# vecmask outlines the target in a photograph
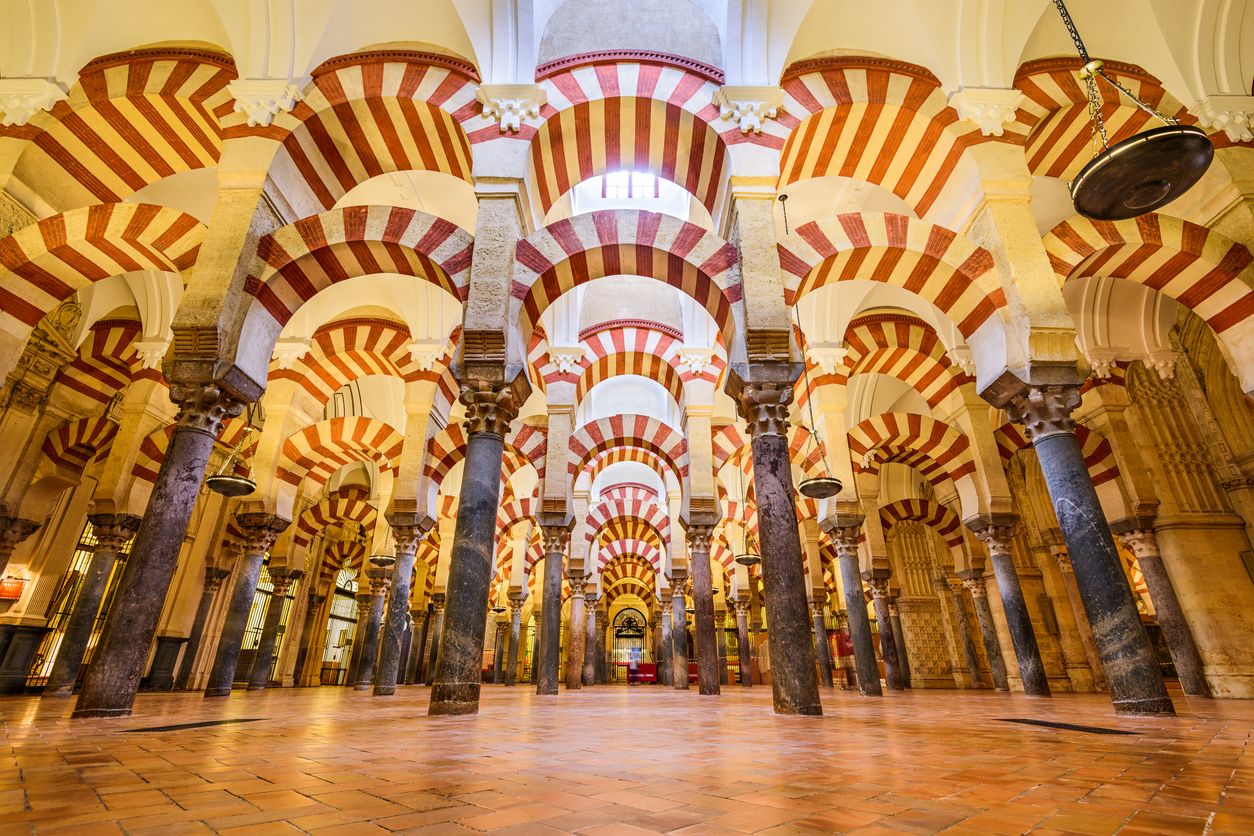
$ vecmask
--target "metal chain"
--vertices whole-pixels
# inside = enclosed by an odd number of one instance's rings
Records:
[[[803,373],[805,384],[806,404],[810,422],[809,446],[813,449],[817,442],[820,453],[825,457],[825,452],[821,445],[821,440],[816,442],[818,436],[813,407],[813,393],[811,387],[808,358],[804,345],[804,333],[800,322],[799,306],[794,303],[794,316],[799,337],[803,340],[802,352],[803,368]]]
[[[1063,0],[1054,0],[1054,3],[1071,38],[1080,56],[1085,64],[1089,63],[1090,57],[1078,31],[1073,22]]]

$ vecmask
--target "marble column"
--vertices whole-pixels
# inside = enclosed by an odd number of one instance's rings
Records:
[[[1188,696],[1211,697],[1211,690],[1205,677],[1203,662],[1191,631],[1160,553],[1155,534],[1148,524],[1140,524],[1135,520],[1123,520],[1111,527],[1135,557],[1144,579],[1183,691]]]
[[[239,564],[215,658],[205,692],[205,698],[229,697],[235,676],[249,615],[265,557],[277,537],[289,525],[289,521],[268,513],[251,512],[236,514],[236,523],[243,535],[243,555]]]
[[[726,638],[726,612],[716,610],[715,614],[718,660],[718,672],[720,685],[728,685],[727,643]]]
[[[585,651],[582,678],[583,684],[589,686],[596,684],[596,665],[598,654],[597,632],[598,626],[596,607],[598,596],[595,590],[584,593],[585,607]]]
[[[672,660],[673,652],[672,646],[673,638],[673,595],[669,589],[659,593],[661,634],[661,649],[658,661],[658,679],[660,685],[671,685],[673,678]]]
[[[431,611],[426,607],[416,607],[411,610],[415,633],[413,641],[411,641],[405,672],[404,684],[411,685],[421,683],[421,664],[426,648],[427,639],[429,634]],[[420,631],[417,626],[420,622],[422,626]]]
[[[460,401],[465,407],[466,452],[447,582],[447,607],[436,674],[430,697],[429,715],[458,715],[478,713],[481,684],[481,666],[489,595],[496,550],[496,517],[500,497],[505,435],[529,391],[525,375],[518,375],[511,383],[467,376],[462,379]]]
[[[531,638],[531,657],[530,680],[531,684],[536,684],[538,679],[538,664],[541,652],[540,641],[540,622],[542,618],[542,611],[536,608],[533,612],[533,628]]]
[[[781,714],[822,715],[818,675],[808,605],[788,441],[788,410],[800,365],[771,363],[748,367],[749,381],[734,373],[727,386],[741,417],[748,423],[759,522],[765,607],[770,619],[769,643],[774,711]]]
[[[507,635],[509,624],[507,620],[498,618],[495,623],[493,654],[493,684],[503,684],[504,678],[505,659],[508,639]]]
[[[866,579],[868,585],[871,589],[879,634],[881,655],[884,661],[885,673],[885,681],[889,690],[904,690],[904,682],[889,610],[889,575],[882,570],[873,570]]]
[[[567,577],[572,592],[570,600],[570,615],[568,637],[566,673],[566,687],[568,691],[581,689],[584,658],[586,651],[586,619],[585,602],[582,591],[585,575],[577,574]]]
[[[1007,624],[1015,651],[1024,693],[1034,696],[1050,696],[1050,689],[1027,605],[1020,585],[1011,550],[1015,519],[1011,514],[995,517],[985,517],[974,523],[968,523],[988,548]]]
[[[268,601],[258,646],[254,659],[248,685],[248,691],[266,690],[274,661],[282,614],[287,595],[293,584],[297,583],[304,575],[304,570],[275,568],[270,571],[270,577],[273,589]]]
[[[186,690],[188,685],[197,656],[204,637],[208,614],[223,580],[231,574],[228,569],[211,566],[206,566],[201,597],[197,607],[189,637],[174,684],[175,690]]]
[[[1150,642],[1146,634],[1077,439],[1072,411],[1081,404],[1079,384],[1030,386],[1006,376],[984,391],[985,398],[1007,410],[1011,419],[1024,425],[1026,436],[1033,444],[1073,567],[1075,577],[1110,688],[1112,703],[1118,713],[1175,714]]]
[[[93,627],[106,592],[109,578],[122,549],[138,529],[140,518],[127,514],[91,514],[88,518],[92,525],[97,544],[76,597],[65,629],[60,647],[43,693],[47,696],[70,697],[77,682]]]
[[[0,516],[0,578],[2,578],[13,552],[20,543],[24,541],[41,527],[40,522],[13,516]]]
[[[157,475],[143,519],[138,530],[116,594],[126,606],[112,608],[72,714],[76,718],[129,716],[180,554],[213,445],[226,420],[242,412],[242,402],[214,383],[190,384],[172,380],[169,395],[179,408],[170,441]]]
[[[354,633],[349,655],[349,661],[343,685],[349,687],[354,686],[357,681],[362,658],[362,650],[365,640],[366,630],[372,598],[372,594],[365,584],[365,573],[361,572],[358,577],[358,590],[354,596],[356,604]]]
[[[719,660],[714,610],[712,572],[710,562],[710,546],[713,533],[713,524],[689,522],[685,526],[686,539],[690,552],[690,567],[694,608],[695,649],[698,668],[698,690],[700,695],[718,695],[720,691]]]
[[[671,644],[671,686],[677,690],[689,690],[689,653],[687,627],[687,596],[684,591],[684,576],[681,570],[675,570],[670,579],[673,591],[671,611],[672,615]]]
[[[825,605],[823,601],[819,600],[810,602],[813,621],[814,639],[822,687],[834,688],[831,653],[826,624]]]
[[[569,544],[572,521],[560,520],[551,525],[542,525],[541,531],[543,541],[544,559],[541,615],[540,620],[539,657],[535,665],[536,694],[550,696],[557,695],[559,682],[563,562]]]
[[[968,570],[957,573],[964,586],[971,596],[977,621],[995,689],[1001,691],[1009,691],[1007,673],[990,606],[988,601],[985,581],[982,570]]]
[[[850,638],[854,651],[854,659],[859,689],[864,696],[883,696],[863,589],[857,551],[857,543],[862,520],[857,517],[842,521],[850,524],[829,527],[829,533],[836,548],[844,593]]]
[[[522,607],[525,599],[522,595],[510,594],[509,599],[510,616],[509,629],[509,637],[504,684],[508,686],[516,686],[517,680],[521,634],[521,617]]]
[[[752,647],[750,641],[748,620],[750,609],[750,602],[736,600],[733,604],[736,615],[738,643],[738,649],[741,683],[742,687],[752,687]]]
[[[443,629],[446,597],[443,593],[434,593],[432,597],[431,638],[424,679],[424,684],[429,686],[433,684],[438,663]]]
[[[942,595],[946,594],[950,596],[954,606],[957,619],[957,625],[962,641],[972,689],[984,688],[979,663],[978,653],[972,639],[969,618],[963,596],[958,588],[951,584],[947,573],[943,569],[938,571],[935,582]]]
[[[608,623],[608,610],[602,605],[598,610],[598,622],[603,626],[597,632],[597,684],[605,684],[609,681],[607,673],[609,662],[606,646],[606,639]]]
[[[385,603],[391,586],[395,560],[393,556],[377,555],[370,558],[370,567],[365,571],[371,582],[371,597],[364,632],[356,678],[353,686],[355,691],[372,690],[378,656],[379,642],[383,619]]]
[[[416,551],[420,542],[434,523],[434,519],[413,513],[393,513],[387,517],[395,540],[394,553],[394,566],[388,598],[385,620],[380,633],[377,668],[373,688],[373,696],[393,696],[400,675],[404,655],[403,650],[407,637],[412,641],[412,630],[410,618],[410,597]]]
[[[305,609],[300,636],[300,646],[297,657],[293,677],[296,687],[300,687],[306,678],[307,668],[311,658],[315,659],[318,667],[320,680],[320,663],[325,649],[319,645],[316,633],[318,611],[325,601],[327,595],[312,589],[307,592]],[[322,639],[327,633],[321,630]]]
[[[1093,637],[1092,629],[1083,605],[1070,561],[1065,549],[1055,548],[1053,553],[1059,569],[1068,600],[1094,681],[1094,688],[1099,691],[1108,691],[1109,687]]]
[[[899,609],[895,595],[889,598],[888,608],[895,645],[900,668],[903,685],[907,688],[911,688],[911,683],[909,657],[904,635]]]

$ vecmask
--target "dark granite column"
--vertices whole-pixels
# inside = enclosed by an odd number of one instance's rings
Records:
[[[590,686],[596,684],[596,664],[598,651],[597,634],[598,625],[596,607],[598,595],[595,590],[584,593],[585,607],[585,655],[582,676],[583,685]]]
[[[889,612],[889,575],[886,570],[877,569],[872,571],[866,579],[868,585],[871,589],[879,634],[880,648],[885,670],[885,681],[889,690],[904,690],[904,685],[895,637]]]
[[[909,657],[904,635],[900,614],[895,595],[889,597],[888,607],[892,630],[904,688],[911,688]]]
[[[97,544],[73,605],[54,664],[43,692],[45,696],[66,697],[71,696],[76,685],[93,627],[107,588],[109,578],[122,549],[138,529],[140,518],[127,514],[91,514],[88,518],[92,525]]]
[[[687,626],[687,596],[684,590],[685,573],[683,569],[676,569],[669,578],[673,592],[671,609],[672,615],[671,648],[671,685],[675,690],[689,690],[689,652]]]
[[[989,664],[991,676],[996,690],[1008,691],[1007,672],[987,595],[987,591],[982,570],[966,570],[957,574],[970,594],[973,602],[976,617]]]
[[[536,684],[538,679],[538,662],[541,654],[540,637],[540,621],[542,617],[542,611],[538,610],[533,610],[533,616],[534,626],[531,637],[531,655],[530,680],[532,684]]]
[[[198,605],[174,685],[175,690],[186,690],[188,685],[199,649],[202,643],[209,611],[224,579],[231,574],[228,569],[211,566],[206,566],[201,598]]]
[[[401,673],[406,639],[412,641],[412,629],[410,625],[410,596],[417,547],[434,523],[433,519],[413,513],[392,512],[387,518],[395,540],[395,555],[385,620],[380,634],[377,670],[374,680],[373,696],[393,695]]]
[[[1175,714],[1152,648],[1144,629],[1082,453],[1071,414],[1081,401],[1078,384],[1030,386],[1007,374],[981,393],[991,402],[1006,409],[1012,420],[1025,424],[1025,435],[1033,443],[1070,558],[1116,711],[1129,713]]]
[[[759,522],[765,606],[770,621],[769,640],[774,710],[779,714],[822,715],[814,644],[812,640],[788,442],[788,410],[800,365],[772,362],[745,368],[750,380],[733,371],[727,389],[736,402],[740,416],[747,422],[750,437]]]
[[[251,512],[237,514],[236,522],[244,538],[243,553],[236,575],[212,670],[205,691],[205,698],[230,696],[242,647],[243,639],[265,556],[280,533],[286,529],[290,521],[265,513]]]
[[[324,648],[320,646],[314,633],[319,632],[325,637],[325,631],[317,631],[317,614],[326,599],[326,594],[312,589],[307,592],[305,609],[300,636],[300,645],[294,669],[294,683],[296,687],[301,687],[306,677],[306,666],[312,658],[320,661],[324,653]]]
[[[347,687],[353,687],[357,681],[362,658],[362,649],[364,645],[366,633],[366,625],[368,621],[372,596],[365,582],[366,575],[364,571],[358,574],[358,591],[353,595],[356,603],[354,632],[349,654],[349,661],[343,685]]]
[[[717,648],[718,654],[718,672],[720,685],[728,685],[727,643],[726,638],[726,611],[715,610],[715,615]]]
[[[858,562],[857,543],[862,520],[861,516],[838,519],[837,524],[828,526],[828,530],[837,551],[849,627],[850,639],[854,649],[854,658],[859,689],[866,696],[882,696],[882,691]]]
[[[608,623],[608,611],[603,605],[598,611],[598,620],[604,627],[597,632],[597,667],[596,678],[598,684],[606,684],[608,680],[607,673],[609,662],[606,647],[606,638]]]
[[[738,600],[733,603],[736,615],[740,674],[740,684],[744,687],[752,687],[752,646],[750,642],[748,620],[751,602]]]
[[[1116,522],[1111,528],[1135,557],[1144,579],[1183,691],[1189,696],[1210,697],[1211,691],[1204,674],[1204,666],[1193,636],[1160,553],[1155,534],[1148,520],[1140,521],[1129,519]]]
[[[178,417],[117,591],[117,599],[126,605],[112,608],[73,712],[75,718],[129,716],[166,598],[214,442],[225,420],[242,412],[242,403],[215,384],[190,385],[174,382],[170,389],[170,399],[179,405]]]
[[[541,531],[543,540],[544,558],[542,597],[538,640],[539,649],[533,668],[537,695],[554,695],[558,694],[563,564],[573,522],[569,519],[560,519],[546,525],[542,523]]]
[[[370,558],[370,566],[366,571],[367,576],[371,581],[371,597],[361,649],[361,660],[358,666],[356,679],[353,686],[355,691],[370,690],[373,684],[378,653],[379,640],[384,614],[384,609],[390,587],[395,560],[393,556],[377,555]]]
[[[432,619],[431,638],[423,684],[432,685],[435,679],[435,673],[438,665],[440,646],[443,630],[446,596],[442,593],[432,593]]]
[[[1054,546],[1051,550],[1056,561],[1065,587],[1068,600],[1093,677],[1095,691],[1108,691],[1109,687],[1093,637],[1092,629],[1077,586],[1069,557],[1064,548]]]
[[[830,646],[827,633],[824,601],[812,601],[810,605],[813,622],[814,635],[821,685],[828,688],[834,687]]]
[[[447,585],[448,604],[429,709],[430,715],[457,715],[478,713],[485,623],[496,548],[496,516],[499,503],[505,434],[530,390],[525,374],[517,374],[510,383],[462,376],[460,402],[466,407],[465,428],[467,444]]]
[[[581,689],[583,665],[586,647],[586,622],[585,603],[583,592],[584,574],[568,575],[571,591],[566,672],[566,687],[568,691]]]
[[[968,614],[962,594],[950,581],[948,573],[944,568],[938,568],[934,577],[934,582],[940,594],[949,596],[954,606],[958,623],[958,627],[962,642],[972,689],[984,688],[982,679],[976,647],[972,639]]]
[[[505,659],[507,652],[508,633],[509,624],[507,620],[498,619],[496,623],[493,662],[493,684],[504,684]]]
[[[1,579],[15,548],[41,527],[41,523],[23,518],[10,516],[0,516],[0,577]]]
[[[658,661],[658,680],[660,685],[672,685],[673,675],[672,661],[673,655],[672,643],[673,639],[673,596],[669,590],[664,590],[659,594],[661,634],[661,648]]]
[[[714,610],[712,572],[710,562],[710,546],[714,528],[713,519],[682,520],[689,549],[694,615],[695,648],[698,668],[698,690],[701,695],[720,695],[719,661]]]
[[[999,515],[998,517],[986,516],[967,523],[987,546],[1002,602],[1007,624],[1015,651],[1024,692],[1033,696],[1050,696],[1050,689],[1030,616],[1013,561],[1012,547],[1015,518],[1011,515]]]
[[[259,642],[250,673],[248,691],[266,690],[270,679],[270,673],[273,666],[283,610],[287,595],[293,584],[297,583],[304,575],[303,569],[275,568],[269,572],[273,589],[268,600]]]
[[[509,686],[516,686],[517,680],[521,634],[521,614],[525,596],[517,594],[511,594],[509,598],[510,613],[509,636],[504,685]]]
[[[415,634],[410,644],[403,685],[421,684],[421,669],[430,627],[431,611],[429,607],[411,608],[411,617],[413,621]],[[421,623],[421,630],[417,627]]]

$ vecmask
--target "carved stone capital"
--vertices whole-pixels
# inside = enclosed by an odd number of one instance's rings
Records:
[[[761,134],[766,120],[777,118],[784,105],[784,94],[782,88],[771,86],[724,86],[716,91],[713,97],[713,103],[719,107],[721,119],[735,122],[743,133]]]
[[[576,374],[580,373],[585,355],[583,346],[550,346],[548,352],[550,362],[556,369],[559,374]]]
[[[218,436],[227,420],[241,414],[244,404],[234,398],[215,383],[173,383],[170,388],[170,398],[178,407],[176,426],[205,433],[214,437]]]
[[[751,602],[738,600],[734,600],[730,602],[738,619],[742,617],[747,618],[751,610]]]
[[[433,593],[432,595],[431,602],[436,615],[443,613],[446,603],[446,597],[444,593]]]
[[[809,601],[809,607],[812,617],[822,618],[826,616],[825,602],[821,601]]]
[[[270,550],[278,536],[290,525],[290,521],[265,512],[249,512],[236,514],[236,522],[244,538],[243,547],[244,552],[250,554],[263,554]]]
[[[16,546],[25,540],[32,534],[40,528],[42,523],[24,518],[8,516],[0,516],[0,557],[6,557],[12,553]]]
[[[583,594],[584,600],[589,608],[594,608],[599,598],[599,593],[594,590],[592,591],[585,591]]]
[[[431,529],[436,521],[427,515],[404,513],[390,513],[386,517],[395,539],[395,549],[397,554],[411,554],[416,552],[419,544]]]
[[[863,579],[872,592],[872,596],[877,599],[889,597],[889,586],[890,578],[876,573],[864,573]]]
[[[1034,443],[1046,438],[1075,431],[1076,422],[1072,417],[1072,412],[1082,403],[1079,386],[1067,385],[1026,386],[1022,391],[1012,397],[1005,407],[1011,420],[1024,425],[1026,439]]]
[[[1247,142],[1254,141],[1254,96],[1214,95],[1201,100],[1193,109],[1200,125],[1207,130],[1222,130],[1232,142]]]
[[[37,112],[51,110],[53,106],[67,98],[67,92],[59,85],[44,78],[8,78],[0,80],[0,121],[0,125],[7,127],[26,125]]]
[[[205,570],[204,581],[204,591],[214,595],[219,590],[224,579],[230,575],[230,570],[213,566],[207,566]]]
[[[773,381],[758,383],[745,381],[736,398],[738,412],[741,418],[747,422],[751,439],[763,435],[776,435],[787,437],[789,408],[793,397],[793,386],[787,383]]]
[[[684,525],[686,538],[690,551],[694,554],[700,553],[708,555],[711,548],[711,543],[714,532],[714,526],[694,523]]]
[[[898,605],[895,599],[890,599],[888,606],[889,614],[891,618],[899,617],[900,614]]]
[[[569,545],[573,524],[573,520],[551,523],[542,522],[540,528],[543,552],[544,555],[555,554],[565,554]]]
[[[950,95],[949,103],[956,111],[960,119],[971,122],[978,126],[983,136],[1003,136],[1006,127],[1015,121],[1017,108],[1025,100],[1025,95],[1017,89],[987,88],[964,88]]]
[[[96,551],[116,555],[135,534],[140,524],[140,517],[128,514],[91,514],[87,517],[93,528],[93,532],[97,540]]]
[[[311,346],[311,340],[300,337],[283,337],[277,341],[272,351],[272,357],[279,369],[287,370],[292,368],[296,362],[308,354]]]
[[[298,87],[286,79],[261,78],[263,79],[237,79],[227,85],[227,91],[234,100],[233,111],[246,115],[248,127],[268,127],[280,112],[290,112],[296,103],[302,99],[302,92]]]
[[[964,586],[972,596],[974,598],[983,598],[987,596],[987,589],[983,573],[969,572],[960,573],[960,578]]]
[[[277,597],[286,596],[293,584],[299,581],[305,574],[303,570],[297,569],[274,568],[269,571],[270,579],[273,586],[273,595]]]
[[[1120,542],[1133,553],[1138,560],[1159,557],[1160,552],[1155,533],[1152,528],[1133,528],[1117,532]]]
[[[483,84],[476,89],[476,99],[482,106],[482,113],[485,118],[498,120],[501,133],[519,132],[525,119],[539,119],[541,109],[547,102],[547,92],[543,87],[533,84]]]
[[[978,539],[985,543],[991,555],[1010,555],[1012,551],[1012,546],[1017,520],[1013,515],[985,515],[967,521],[966,524],[972,531]]]
[[[503,437],[508,433],[510,422],[516,418],[521,405],[514,387],[496,381],[478,380],[462,382],[459,400],[466,408],[466,431],[468,436],[483,433],[494,434]]]

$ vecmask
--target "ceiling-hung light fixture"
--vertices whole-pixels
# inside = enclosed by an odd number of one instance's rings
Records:
[[[803,374],[805,385],[806,402],[810,425],[808,431],[807,446],[811,453],[817,449],[819,455],[820,475],[802,479],[797,488],[802,495],[812,499],[824,499],[833,497],[839,494],[843,486],[839,479],[826,474],[826,461],[825,450],[819,436],[813,409],[813,395],[807,361],[803,353]],[[798,306],[794,303],[794,315],[799,337],[803,337]]]
[[[236,497],[248,495],[256,490],[256,482],[251,476],[250,455],[245,452],[251,448],[251,437],[254,431],[255,405],[251,403],[246,406],[246,424],[239,440],[217,471],[206,479],[206,484],[209,489],[227,497]],[[237,464],[242,473],[236,473]]]
[[[1068,186],[1075,208],[1081,215],[1098,220],[1123,220],[1152,212],[1181,196],[1201,178],[1213,160],[1214,148],[1204,131],[1158,112],[1108,75],[1101,60],[1091,59],[1063,1],[1053,0],[1084,64],[1078,75],[1086,86],[1088,114],[1094,145],[1102,148]],[[1163,122],[1164,126],[1140,133],[1111,146],[1102,114],[1102,99],[1096,82],[1099,78],[1151,115]]]
[[[734,556],[735,562],[746,567],[751,567],[761,562],[761,557],[756,551],[756,543],[751,546],[748,531],[748,522],[749,518],[746,492],[743,479],[744,472],[743,467],[737,462],[733,462],[737,470],[740,501],[744,516],[744,521],[742,525],[742,544],[741,553]]]

